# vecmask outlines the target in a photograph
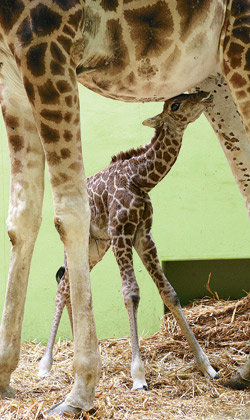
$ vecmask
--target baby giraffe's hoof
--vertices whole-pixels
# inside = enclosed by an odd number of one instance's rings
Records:
[[[148,391],[149,389],[147,385],[142,385],[144,386],[135,389],[133,390],[139,391],[143,390]]]
[[[226,385],[224,386],[237,390],[243,390],[248,388],[249,386],[250,388],[250,381],[248,381],[242,378],[238,372],[224,384]]]
[[[12,387],[8,385],[7,387],[0,387],[0,398],[5,399],[3,398],[8,398],[13,399],[15,396],[15,391]]]
[[[55,405],[50,409],[46,415],[46,419],[47,417],[48,419],[54,415],[58,415],[63,416],[67,418],[79,418],[83,411],[82,409],[70,406],[63,401],[62,402]]]

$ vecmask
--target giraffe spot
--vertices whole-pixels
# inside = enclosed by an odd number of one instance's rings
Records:
[[[44,119],[56,122],[56,123],[60,123],[62,120],[62,115],[61,111],[54,111],[46,109],[44,109],[41,111],[41,115]]]
[[[79,2],[78,0],[52,0],[54,4],[55,3],[60,8],[65,11],[67,11],[72,8],[78,6]]]
[[[62,32],[72,38],[74,38],[75,34],[75,30],[73,30],[70,26],[66,25],[64,25]]]
[[[193,30],[194,26],[196,26],[200,23],[202,25],[210,11],[208,5],[208,0],[189,0],[188,2],[185,0],[177,0],[177,9],[178,13],[181,18],[180,25],[181,30],[180,37],[181,41],[185,41]]]
[[[70,53],[70,51],[72,44],[72,40],[67,37],[63,36],[65,35],[61,35],[57,37],[57,40],[68,54]]]
[[[61,80],[63,81],[58,81],[56,84],[57,87],[60,92],[61,93],[70,92],[72,89],[71,85],[66,81]]]
[[[245,63],[244,70],[249,71],[250,71],[250,49],[248,49],[245,56],[245,61],[246,61]]]
[[[129,220],[132,222],[137,224],[139,220],[138,219],[138,214],[136,210],[135,209],[131,209],[129,212]]]
[[[32,28],[31,30],[30,22],[29,18],[26,18],[21,24],[18,29],[17,32],[17,36],[21,44],[28,44],[32,41],[33,37]]]
[[[70,142],[71,141],[73,137],[72,133],[68,130],[65,130],[63,136],[66,142]]]
[[[48,79],[44,85],[38,87],[38,91],[40,96],[41,102],[44,104],[58,104],[59,100],[59,94],[57,90],[50,79]]]
[[[155,167],[156,167],[156,171],[161,174],[164,174],[166,170],[166,166],[164,165],[160,162],[156,162]]]
[[[19,18],[24,9],[24,5],[22,1],[20,0],[1,0],[0,3],[0,23],[6,34],[10,31]]]
[[[41,123],[41,135],[45,143],[49,144],[50,143],[55,143],[59,141],[60,137],[59,131],[56,129],[54,129],[43,123]]]
[[[237,89],[238,88],[240,88],[244,86],[247,82],[238,72],[234,72],[233,76],[230,78],[230,82],[233,86],[233,87]]]
[[[47,43],[41,43],[41,44],[34,46],[30,47],[30,48],[27,53],[27,59],[26,57],[27,63],[27,67],[34,76],[42,76],[45,72],[45,54],[47,47]]]
[[[58,63],[53,60],[52,60],[50,64],[50,69],[52,74],[55,75],[64,75],[64,67],[62,66]]]
[[[64,120],[68,123],[71,121],[73,114],[69,112],[67,112],[64,117]]]
[[[149,174],[149,180],[151,181],[152,180],[154,182],[158,182],[160,179],[159,175],[157,175],[157,174],[153,172],[154,173]]]
[[[126,223],[124,226],[124,234],[127,235],[132,235],[134,233],[135,229],[135,225],[131,223]]]
[[[70,166],[69,164],[69,169],[73,169],[71,170],[77,172],[75,173],[80,173],[82,169],[82,162],[74,162],[73,164],[72,162]]]
[[[234,28],[232,31],[233,36],[238,39],[242,41],[244,44],[249,45],[250,42],[249,29],[250,28],[246,27],[242,26],[244,27]]]
[[[23,166],[20,160],[16,159],[14,159],[14,160],[11,164],[11,170],[13,174],[21,173],[23,169]]]
[[[123,209],[124,210],[120,210],[118,213],[118,219],[120,223],[124,224],[128,219],[128,217],[127,210]]]
[[[18,135],[12,135],[10,136],[9,137],[9,141],[11,145],[12,146],[15,153],[21,150],[24,146],[24,141],[22,137]]]
[[[105,11],[115,11],[118,5],[118,0],[101,0],[101,3],[100,4],[104,10]]]
[[[67,23],[77,30],[81,24],[83,20],[83,14],[82,10],[79,10],[70,16]]]
[[[55,42],[51,42],[50,48],[51,54],[56,63],[61,63],[59,64],[64,65],[66,63],[66,59],[64,55],[61,50]]]
[[[5,115],[4,119],[7,126],[11,128],[12,130],[16,129],[19,125],[19,123],[18,118],[15,117],[11,115],[6,114],[8,115]]]
[[[32,22],[32,29],[34,33],[38,36],[44,36],[52,34],[57,28],[58,30],[60,26],[62,21],[62,17],[57,13],[52,10],[48,7],[47,6],[40,3],[33,9],[32,9],[30,13]]]
[[[107,22],[107,38],[110,44],[110,48],[112,52],[112,59],[109,71],[115,74],[121,71],[121,68],[125,68],[128,63],[128,50],[126,45],[123,39],[122,32],[122,27],[118,20],[112,19]]]
[[[71,153],[69,149],[65,148],[61,149],[61,155],[62,159],[65,159],[70,157],[71,155]]]
[[[168,152],[164,152],[164,153],[163,157],[166,162],[170,162],[172,157],[171,156]]]
[[[54,166],[54,165],[58,165],[61,161],[61,157],[55,152],[48,152],[46,155],[47,162],[51,165]]]
[[[166,3],[162,1],[158,1],[155,5],[149,6],[131,10],[124,10],[124,16],[130,27],[130,31],[131,37],[135,43],[136,49],[136,56],[137,60],[146,57],[151,57],[160,55],[166,47],[166,38],[172,34],[173,30],[173,19],[170,10]]]

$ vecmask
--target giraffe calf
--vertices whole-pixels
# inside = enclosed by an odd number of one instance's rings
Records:
[[[184,131],[188,124],[196,120],[205,109],[211,107],[213,96],[206,92],[201,92],[193,94],[180,95],[165,102],[163,112],[152,118],[145,120],[143,124],[155,128],[154,135],[150,142],[144,146],[121,153],[113,157],[110,165],[87,179],[89,201],[91,212],[91,219],[89,245],[89,261],[90,271],[100,261],[111,245],[120,270],[124,303],[128,312],[131,335],[132,353],[131,373],[133,381],[133,389],[147,389],[143,362],[140,354],[137,329],[137,311],[140,298],[139,290],[134,271],[132,249],[134,247],[156,285],[163,300],[175,317],[194,354],[195,360],[199,368],[206,376],[214,378],[218,377],[194,336],[183,314],[177,295],[162,271],[154,241],[151,232],[153,209],[148,193],[163,179],[176,161],[181,145]],[[56,297],[56,305],[52,328],[46,350],[39,367],[39,376],[44,377],[49,373],[52,363],[52,349],[63,309],[66,304],[72,326],[72,314],[70,300],[70,291],[66,257],[65,266],[60,268],[57,274],[59,284]]]

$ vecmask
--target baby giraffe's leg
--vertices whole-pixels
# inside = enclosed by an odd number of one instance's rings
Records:
[[[158,257],[155,244],[151,234],[144,231],[141,235],[137,234],[136,241],[134,245],[135,249],[156,285],[164,303],[170,310],[175,317],[192,350],[197,365],[204,375],[215,379],[219,378],[216,372],[211,366],[208,359],[195,338],[189,326],[181,308],[178,297],[176,293],[162,271]]]
[[[128,237],[124,238],[120,236],[112,234],[112,238],[111,241],[114,254],[119,267],[122,280],[122,287],[124,303],[128,313],[131,336],[132,353],[131,374],[133,381],[133,385],[132,390],[147,389],[147,384],[145,378],[144,364],[143,364],[140,353],[137,326],[137,311],[140,299],[139,292],[139,288],[135,276],[133,265],[132,243],[132,239]]]
[[[52,366],[53,360],[53,348],[55,341],[56,336],[61,318],[63,310],[65,305],[67,305],[67,308],[70,312],[69,316],[73,333],[72,316],[72,311],[70,301],[70,289],[68,275],[68,271],[67,269],[61,279],[57,289],[55,306],[55,310],[51,329],[50,334],[46,348],[45,352],[39,364],[39,370],[38,377],[41,378],[48,376]]]
[[[39,371],[38,376],[41,378],[48,376],[52,366],[53,360],[53,347],[64,307],[66,305],[71,325],[72,333],[73,335],[73,327],[72,308],[70,298],[70,293],[69,276],[67,262],[67,258],[65,254],[64,273],[59,283],[57,290],[54,315],[51,329],[49,339],[47,345],[46,350],[39,364]],[[103,257],[107,251],[110,246],[109,241],[102,241],[100,246],[91,238],[89,246],[89,259],[90,271]]]

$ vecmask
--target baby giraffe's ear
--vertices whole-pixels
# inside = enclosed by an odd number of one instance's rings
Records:
[[[159,114],[151,118],[149,118],[147,119],[142,122],[143,125],[148,126],[152,128],[156,128],[160,126],[163,123],[162,114]]]

